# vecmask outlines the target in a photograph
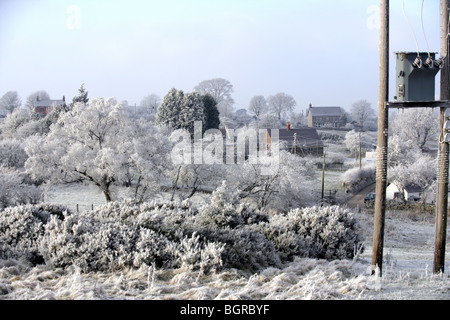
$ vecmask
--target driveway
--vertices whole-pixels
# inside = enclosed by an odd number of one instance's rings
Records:
[[[366,187],[361,190],[356,194],[350,198],[348,199],[346,203],[349,208],[353,208],[354,209],[360,207],[360,208],[364,208],[364,199],[367,194],[371,192],[375,192],[376,187],[376,183],[374,183]]]

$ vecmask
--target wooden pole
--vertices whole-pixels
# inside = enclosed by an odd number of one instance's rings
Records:
[[[322,206],[324,202],[324,197],[325,175],[325,158],[326,156],[324,151],[323,156],[322,173],[322,179],[321,194]]]
[[[361,140],[361,131],[359,134],[359,166],[361,171],[362,167],[362,158],[361,151],[362,153]]]
[[[444,142],[440,142],[439,149],[438,195],[436,213],[436,233],[435,242],[434,265],[434,273],[443,273],[445,269],[445,254],[448,212],[448,194],[449,172],[449,144]],[[449,50],[449,16],[450,0],[441,0],[441,27],[442,31],[441,36],[441,57],[445,57],[444,66],[441,71],[441,101],[450,100],[449,78],[450,72],[449,64],[450,60],[448,56]],[[440,107],[440,123],[441,137],[443,137],[443,128],[445,121],[445,107]]]
[[[376,192],[374,222],[373,247],[372,264],[372,274],[376,273],[377,267],[379,270],[379,275],[382,275],[383,250],[386,201],[387,173],[388,122],[388,110],[387,105],[389,94],[389,0],[380,0],[380,54],[379,77],[378,124],[377,162],[376,179]]]

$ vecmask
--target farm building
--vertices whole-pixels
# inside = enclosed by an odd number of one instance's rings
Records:
[[[313,107],[310,104],[307,117],[308,119],[308,127],[313,128],[339,128],[344,127],[347,123],[346,119],[345,114],[341,107]]]
[[[281,143],[281,148],[297,154],[301,156],[311,155],[318,156],[323,156],[324,150],[324,145],[322,141],[315,128],[303,128],[291,129],[289,122],[286,129],[276,129],[279,133],[279,140]],[[275,129],[267,129],[268,137],[267,135],[269,146],[272,141],[272,131]]]

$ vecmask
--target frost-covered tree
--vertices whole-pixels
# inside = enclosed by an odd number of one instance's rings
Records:
[[[182,105],[184,97],[184,92],[173,88],[165,95],[156,115],[156,124],[166,126],[174,130],[180,128],[179,123],[179,116],[181,112]]]
[[[148,114],[154,115],[156,114],[161,103],[161,101],[160,97],[156,94],[151,94],[146,96],[142,99],[140,103],[141,107],[145,109]]]
[[[168,133],[162,133],[144,121],[131,122],[126,116],[121,104],[111,97],[106,99],[92,99],[88,106],[81,103],[75,104],[72,110],[61,115],[46,137],[31,137],[27,142],[25,150],[29,157],[25,165],[26,170],[35,178],[46,179],[51,183],[57,183],[83,181],[100,189],[109,203],[114,197],[114,187],[121,186],[125,184],[133,188],[133,195],[139,200],[143,200],[148,196],[146,193],[156,189],[163,180],[161,176],[169,162],[167,157],[170,144],[167,138]]]
[[[7,91],[0,99],[0,109],[2,109],[6,110],[10,113],[21,106],[21,100],[19,97],[18,93],[15,91]]]
[[[267,113],[268,109],[267,100],[261,95],[257,95],[259,96],[254,96],[250,101],[248,111],[249,109],[250,114],[253,114],[259,121],[261,117],[261,116]]]
[[[437,177],[437,159],[425,154],[421,153],[416,153],[416,158],[415,156],[412,163],[409,167],[411,173],[412,183],[420,187],[421,189],[422,201],[425,207],[427,200],[427,189],[431,187]]]
[[[103,192],[107,201],[112,201],[112,186],[123,181],[123,175],[122,164],[127,162],[121,149],[123,145],[129,138],[121,134],[124,126],[124,120],[121,105],[111,98],[109,99],[95,99],[87,106],[81,103],[75,104],[72,110],[62,115],[51,129],[45,140],[40,137],[31,137],[28,141],[25,149],[29,157],[25,165],[27,171],[35,178],[43,178],[55,183],[65,182],[84,181],[96,186]]]
[[[184,94],[180,111],[178,120],[179,118],[177,129],[185,129],[189,131],[193,136],[194,132],[194,123],[199,120],[203,124],[205,123],[204,110],[203,98],[198,92],[193,92]]]
[[[343,143],[347,149],[351,152],[351,154],[355,156],[359,155],[359,151],[360,145],[363,146],[368,144],[371,145],[368,143],[369,137],[363,132],[357,132],[354,130],[348,132],[345,136]]]
[[[77,103],[82,103],[86,105],[89,101],[88,95],[88,91],[85,90],[84,85],[83,83],[79,89],[78,88],[78,92],[77,96],[73,97],[71,106],[72,106]]]
[[[291,127],[296,128],[298,128],[306,125],[307,123],[307,119],[304,114],[303,111],[298,113],[294,111],[292,112],[290,112],[289,116]]]
[[[422,149],[430,140],[435,139],[439,131],[439,116],[437,112],[431,109],[425,109],[408,109],[398,113],[391,125],[393,136],[398,136],[400,140],[408,145],[408,148],[417,148]]]
[[[349,151],[353,154],[355,155],[358,153],[359,143],[359,133],[355,132],[355,130],[351,130],[353,131],[348,132],[345,136],[344,144]]]
[[[311,173],[314,172],[314,162],[310,159],[302,158],[285,151],[280,151],[279,157],[278,170],[274,170],[274,174],[266,174],[260,168],[273,161],[270,157],[260,154],[258,164],[253,164],[247,161],[243,164],[237,164],[233,166],[228,166],[228,182],[231,188],[236,190],[240,190],[240,198],[247,199],[253,201],[260,209],[264,208],[270,210],[285,212],[292,208],[304,207],[312,204],[317,200],[317,196],[313,191],[313,186]]]
[[[215,100],[210,94],[201,95],[197,92],[185,93],[181,90],[171,89],[164,98],[160,106],[156,115],[156,124],[166,126],[173,130],[182,129],[188,130],[193,136],[194,132],[194,123],[197,121],[201,122],[203,131],[214,128],[218,128],[219,123],[218,114]]]
[[[170,157],[172,145],[169,139],[169,133],[167,128],[163,127],[158,128],[143,119],[139,119],[134,121],[131,126],[124,129],[131,138],[124,146],[126,146],[126,151],[129,155],[128,161],[126,166],[128,183],[131,190],[131,196],[138,201],[145,201],[154,198],[156,193],[160,192],[162,187],[171,185],[169,173],[173,168]]]
[[[375,114],[375,112],[368,101],[364,100],[359,100],[352,104],[350,113],[353,120],[357,122],[361,128],[364,128],[364,125],[371,116]]]
[[[283,92],[280,92],[273,96],[269,96],[268,101],[268,105],[270,112],[274,114],[277,118],[279,120],[280,120],[289,112],[293,111],[295,106],[296,106],[296,102],[294,98],[290,95]]]
[[[220,117],[229,118],[233,111],[234,100],[231,96],[233,92],[233,86],[228,80],[221,78],[216,78],[214,79],[206,80],[199,83],[194,89],[194,90],[202,95],[209,94],[212,96],[217,103],[217,107],[220,113]]]

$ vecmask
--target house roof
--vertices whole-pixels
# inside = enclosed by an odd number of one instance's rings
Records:
[[[407,185],[406,185],[404,189],[409,193],[418,193],[422,192],[421,188],[418,186],[412,183]],[[390,183],[388,187],[394,190],[398,190],[397,186],[396,186],[392,183]]]
[[[54,105],[62,105],[66,102],[63,100],[52,100],[48,99],[46,100],[42,100],[36,101],[33,103],[34,107],[48,107]]]
[[[405,188],[406,191],[410,193],[418,193],[422,191],[420,187],[414,184],[408,184]]]
[[[293,145],[294,141],[294,133],[297,137],[297,145],[299,146],[312,147],[310,146],[319,147],[323,147],[323,143],[315,128],[300,128],[298,129],[279,129],[279,140],[284,141],[288,143],[288,145]],[[269,135],[272,136],[272,129],[268,129]]]
[[[309,110],[312,116],[342,116],[343,114],[342,109],[339,107],[311,107]]]

